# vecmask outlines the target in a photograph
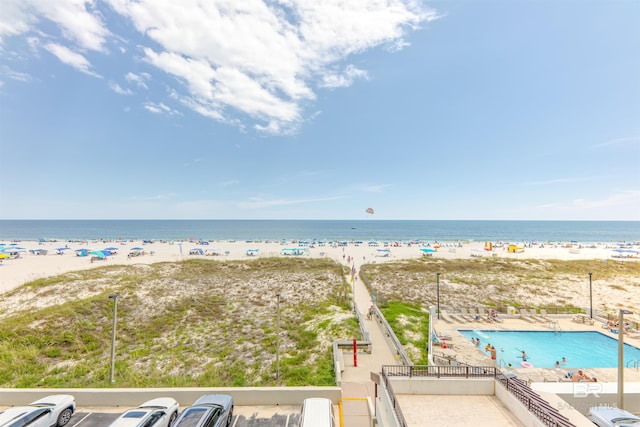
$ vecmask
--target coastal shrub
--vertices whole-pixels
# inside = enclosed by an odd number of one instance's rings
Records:
[[[276,320],[275,292],[280,292],[280,385],[334,385],[332,340],[361,336],[345,292],[344,268],[329,259],[304,259],[260,258],[254,261],[228,261],[190,260],[186,262],[145,265],[111,266],[65,274],[54,278],[40,279],[6,294],[0,321],[0,387],[100,387],[275,386]],[[109,384],[113,302],[108,296],[114,292],[118,294],[118,311],[115,384]]]

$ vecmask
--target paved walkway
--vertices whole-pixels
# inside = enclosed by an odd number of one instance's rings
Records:
[[[368,427],[370,424],[367,398],[370,398],[371,403],[375,405],[375,385],[371,379],[371,372],[379,373],[382,365],[391,365],[399,362],[381,323],[377,319],[367,320],[366,314],[372,303],[371,296],[361,280],[356,279],[353,288],[355,301],[366,323],[372,345],[370,354],[360,350],[357,354],[357,367],[354,366],[353,353],[344,353],[344,370],[342,374],[343,416],[344,423],[343,427]],[[355,267],[357,277],[362,263],[355,259],[349,267]],[[352,279],[349,275],[348,280]]]

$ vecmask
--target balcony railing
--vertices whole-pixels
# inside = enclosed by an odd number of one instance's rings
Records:
[[[510,378],[502,374],[499,368],[491,366],[473,366],[467,365],[445,366],[415,366],[383,365],[382,370],[382,378],[389,395],[395,413],[401,427],[408,427],[390,381],[389,377],[448,378],[494,378],[501,384],[533,414],[545,425],[551,427],[575,427],[574,424],[529,387],[523,380],[515,377]]]

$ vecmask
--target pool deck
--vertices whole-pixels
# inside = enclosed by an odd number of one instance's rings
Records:
[[[487,357],[482,349],[476,347],[457,330],[462,329],[488,329],[492,330],[553,331],[555,327],[562,331],[583,331],[600,332],[617,340],[618,335],[612,333],[607,329],[602,328],[602,322],[594,321],[593,326],[588,322],[584,323],[574,321],[572,316],[549,316],[555,323],[547,321],[528,322],[517,317],[503,317],[502,323],[480,321],[447,323],[443,319],[435,320],[434,327],[438,334],[451,334],[451,340],[446,340],[447,350],[435,345],[432,349],[432,354],[451,357],[460,362],[472,365],[481,365],[486,366],[496,364]],[[570,382],[565,376],[570,371],[576,371],[576,368],[519,368],[511,370],[520,377],[532,382]],[[586,368],[582,370],[591,377],[595,377],[601,382],[617,382],[617,368]],[[625,368],[624,374],[625,382],[640,382],[640,369],[632,368]],[[624,335],[624,343],[640,348],[640,338]]]

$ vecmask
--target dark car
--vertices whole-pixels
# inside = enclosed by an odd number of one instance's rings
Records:
[[[192,406],[186,408],[177,420],[173,427],[226,427],[230,426],[233,414],[233,399],[231,395],[215,394],[210,395],[204,395],[195,401]]]

